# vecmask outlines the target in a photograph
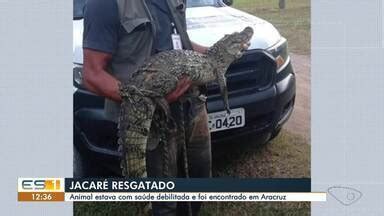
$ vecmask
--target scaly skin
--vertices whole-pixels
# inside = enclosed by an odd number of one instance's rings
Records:
[[[128,83],[121,85],[120,91],[123,101],[121,107],[121,112],[119,122],[119,149],[124,152],[121,164],[123,176],[132,177],[146,177],[146,145],[154,111],[157,105],[161,108],[168,117],[169,115],[169,107],[164,97],[176,87],[178,82],[182,77],[187,76],[191,79],[193,85],[203,85],[216,80],[219,84],[224,101],[225,109],[230,112],[228,101],[228,95],[225,77],[225,73],[232,62],[242,56],[242,51],[248,48],[250,40],[253,34],[252,28],[248,27],[241,32],[227,35],[217,42],[208,51],[206,55],[189,50],[173,50],[162,52],[150,58],[148,62],[144,65],[136,72],[132,76]]]

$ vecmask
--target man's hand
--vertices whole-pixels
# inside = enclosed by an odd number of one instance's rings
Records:
[[[180,79],[175,89],[176,90],[174,90],[166,95],[165,98],[166,99],[168,103],[172,103],[176,101],[188,90],[192,83],[192,82],[188,76],[184,76],[184,77]]]
[[[188,90],[192,83],[192,82],[189,77],[186,76],[179,80],[179,81],[174,91],[173,91],[166,95],[165,99],[166,99],[168,103],[172,103],[176,101]],[[201,53],[205,54],[209,48],[198,44],[193,42],[192,43],[193,50]]]
[[[210,47],[207,47],[203,46],[191,41],[193,50],[200,53],[205,54],[206,54],[209,48]]]

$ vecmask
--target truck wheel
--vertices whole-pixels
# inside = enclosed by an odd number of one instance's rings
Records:
[[[98,168],[100,167],[95,167],[95,165],[88,157],[81,155],[81,154],[75,146],[73,149],[73,177],[76,178],[82,178],[97,177],[104,176],[104,175],[103,171]]]
[[[276,129],[271,133],[271,135],[270,140],[271,140],[278,136],[281,131],[282,128],[281,127]]]
[[[85,166],[86,163],[84,159],[79,152],[76,147],[73,147],[73,177],[76,178],[81,178],[86,177],[86,172],[87,168]]]

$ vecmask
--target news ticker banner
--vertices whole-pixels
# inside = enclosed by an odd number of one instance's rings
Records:
[[[163,201],[167,202],[180,201],[230,202],[245,201],[255,202],[260,201],[264,202],[269,201],[326,201],[326,192],[311,192],[311,186],[310,179],[253,179],[219,178],[195,179],[175,178],[153,179],[149,178],[141,179],[109,178],[75,179],[77,178],[18,178],[18,201],[37,202],[66,201],[121,201],[132,202]]]

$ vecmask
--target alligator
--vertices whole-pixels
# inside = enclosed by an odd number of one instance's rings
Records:
[[[190,50],[172,50],[161,52],[150,57],[140,69],[133,73],[128,82],[121,83],[119,91],[122,99],[120,115],[118,123],[118,139],[119,149],[123,154],[121,162],[122,174],[127,177],[147,177],[146,166],[146,146],[149,133],[155,110],[157,107],[161,109],[166,117],[170,116],[168,104],[164,97],[176,88],[178,81],[187,75],[192,82],[192,85],[204,85],[215,81],[219,84],[224,103],[224,107],[230,114],[230,108],[228,102],[228,92],[226,82],[225,74],[231,63],[240,58],[249,46],[253,31],[252,27],[246,27],[243,31],[226,35],[207,50],[205,54],[200,53]]]

